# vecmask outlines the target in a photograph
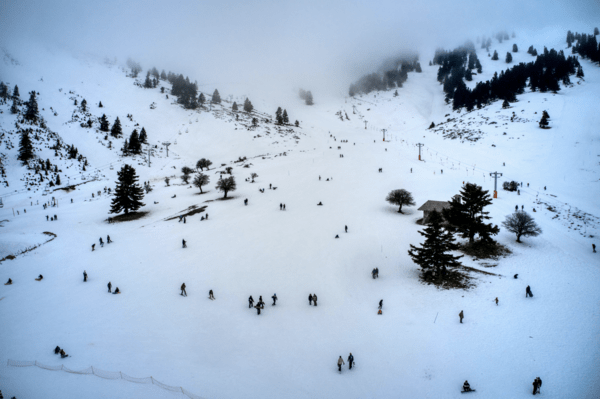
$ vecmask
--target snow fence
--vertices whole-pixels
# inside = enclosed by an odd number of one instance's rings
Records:
[[[89,374],[106,379],[121,379],[136,383],[145,384],[152,384],[169,391],[176,392],[180,392],[188,397],[192,399],[206,399],[194,394],[181,387],[170,386],[162,383],[150,376],[150,377],[139,378],[131,377],[121,372],[105,371],[91,366],[82,370],[71,370],[63,365],[51,366],[45,365],[37,361],[18,361],[9,359],[7,365],[14,367],[26,367],[35,366],[44,369],[54,371],[63,371],[74,374]]]

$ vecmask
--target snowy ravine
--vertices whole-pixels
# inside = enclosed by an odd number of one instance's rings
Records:
[[[32,89],[40,92],[39,107],[50,128],[85,155],[99,180],[87,181],[71,192],[29,193],[18,184],[24,172],[12,149],[4,162],[11,185],[0,193],[0,258],[46,241],[45,231],[57,234],[55,239],[0,265],[0,281],[14,280],[11,286],[0,285],[0,389],[6,398],[181,398],[185,396],[155,386],[30,367],[8,367],[7,360],[29,360],[81,370],[90,366],[135,377],[150,377],[207,398],[458,398],[465,379],[484,398],[529,398],[534,377],[541,376],[543,398],[600,398],[600,253],[592,254],[592,242],[600,248],[600,148],[598,103],[600,90],[600,67],[580,59],[586,78],[556,93],[525,93],[507,110],[498,102],[470,113],[452,112],[436,79],[437,68],[422,57],[423,74],[412,73],[395,98],[392,90],[349,99],[323,96],[314,89],[315,105],[308,107],[294,93],[276,98],[250,98],[257,110],[271,114],[281,105],[300,126],[296,137],[271,131],[252,131],[212,113],[184,110],[157,90],[137,88],[119,67],[60,54],[9,49],[20,65],[3,64],[2,80],[20,88],[22,99]],[[512,255],[492,262],[463,257],[463,265],[493,274],[470,272],[476,286],[469,290],[439,290],[418,280],[420,271],[407,254],[410,245],[421,243],[418,207],[428,200],[449,200],[468,181],[493,191],[491,172],[500,171],[498,197],[488,209],[496,225],[522,204],[544,231],[540,237],[517,238],[502,228],[496,239],[512,251]],[[151,145],[170,141],[169,154],[157,150],[150,168],[142,157],[123,159],[100,143],[95,133],[70,122],[74,103],[63,93],[71,91],[86,98],[95,116],[120,117],[126,138],[134,127],[127,114],[147,130]],[[154,190],[145,196],[144,219],[108,225],[110,199],[103,187],[115,187],[116,173],[124,162],[133,165],[142,181],[150,181]],[[515,41],[522,51],[513,55],[514,63],[532,60],[526,47],[565,49],[564,31],[542,33],[491,45],[504,55]],[[204,195],[180,182],[181,166],[194,166],[201,157],[213,161]],[[445,139],[442,132],[427,129],[432,121],[438,125],[450,118],[446,128],[481,130],[478,142]],[[388,192],[401,187],[413,193],[417,205],[399,212],[384,200]],[[215,185],[224,167],[232,165],[238,188],[224,202]],[[484,79],[509,66],[502,61],[492,61],[478,48]],[[5,130],[15,127],[9,104],[0,106],[0,124]],[[338,373],[336,363],[340,354],[346,360],[351,351],[357,367]],[[520,195],[501,190],[502,181],[524,182]],[[248,306],[248,296],[267,302],[260,316]],[[232,92],[243,103],[242,88],[218,87],[224,100]],[[542,110],[549,111],[551,130],[538,128]],[[194,206],[207,208],[179,223],[177,218]],[[82,183],[80,175],[70,175],[65,166],[61,180]],[[60,206],[44,210],[41,204],[55,196]],[[71,356],[63,360],[52,352],[57,344]],[[308,306],[308,293],[318,294],[318,307]],[[123,291],[121,295],[108,295],[107,282]],[[108,234],[114,242],[100,247],[97,239]],[[351,119],[343,122],[334,114],[342,109]],[[179,296],[181,283],[186,282],[188,297]],[[379,280],[370,277],[373,267],[379,267]],[[383,298],[383,315],[377,315],[377,303]],[[536,296],[524,298],[527,284]],[[58,221],[46,221],[46,215],[58,215]],[[419,161],[417,143],[425,144]],[[256,172],[255,184],[244,180]],[[216,301],[207,299],[212,288]],[[274,292],[280,300],[271,306]]]

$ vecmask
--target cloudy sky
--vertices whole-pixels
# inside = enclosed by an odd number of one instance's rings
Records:
[[[428,0],[409,1],[397,0],[346,1],[334,0],[193,1],[189,0],[156,1],[86,0],[2,0],[0,4],[0,43],[8,41],[23,43],[33,41],[74,51],[118,58],[123,61],[129,56],[141,62],[143,67],[155,65],[159,68],[189,74],[190,78],[209,82],[245,80],[342,81],[345,86],[348,79],[376,69],[383,59],[392,56],[405,49],[418,50],[443,46],[452,46],[481,34],[490,34],[498,30],[539,29],[552,26],[562,29],[574,29],[570,23],[588,26],[600,25],[600,0],[557,1],[549,0],[505,0],[501,1],[467,0],[456,1]]]

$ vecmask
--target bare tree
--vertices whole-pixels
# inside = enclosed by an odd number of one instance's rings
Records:
[[[532,217],[524,211],[519,211],[521,212],[516,212],[510,215],[506,216],[506,220],[502,222],[502,225],[509,231],[517,235],[517,242],[521,242],[520,239],[521,236],[531,236],[535,237],[542,233],[541,228],[537,225]]]
[[[258,177],[258,174],[256,173],[251,173],[252,183],[254,183],[254,179]]]
[[[202,173],[198,173],[194,178],[193,182],[194,186],[198,187],[200,189],[200,193],[203,193],[202,188],[202,186],[208,184],[210,180],[208,175],[206,175]]]
[[[410,206],[414,206],[415,204],[414,200],[411,193],[404,189],[398,189],[391,191],[387,196],[385,200],[392,204],[399,206],[399,213],[403,213],[402,210],[402,205]]]
[[[210,160],[203,158],[199,160],[196,165],[196,168],[201,170],[201,171],[206,167],[208,171],[211,164],[212,166],[212,162]]]
[[[181,171],[183,174],[181,177],[181,178],[185,184],[188,184],[190,176],[194,171],[190,168],[186,166],[182,167]]]
[[[227,195],[229,191],[235,191],[236,189],[236,184],[235,180],[233,176],[229,176],[231,177],[220,179],[218,182],[216,186],[217,189],[224,192],[224,197],[222,198],[227,198]]]

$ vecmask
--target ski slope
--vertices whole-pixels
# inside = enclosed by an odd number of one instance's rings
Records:
[[[504,111],[500,102],[470,113],[452,112],[435,77],[438,70],[422,58],[423,74],[412,73],[396,98],[392,91],[349,99],[315,94],[315,106],[307,107],[294,95],[251,100],[259,111],[271,114],[281,105],[302,126],[293,134],[277,133],[273,127],[251,131],[220,113],[185,111],[155,89],[138,88],[117,65],[41,51],[12,53],[21,65],[4,65],[6,80],[19,85],[21,96],[34,89],[40,92],[40,109],[58,109],[58,117],[41,110],[50,127],[89,158],[91,176],[63,173],[72,183],[84,183],[71,192],[57,191],[48,196],[23,191],[18,179],[25,171],[11,151],[7,168],[11,185],[2,193],[4,208],[0,209],[2,257],[19,247],[36,244],[44,230],[58,235],[53,241],[0,264],[0,282],[12,278],[14,285],[0,287],[0,388],[5,396],[60,398],[185,397],[153,386],[38,369],[6,367],[7,359],[32,360],[77,370],[91,366],[139,377],[151,376],[167,385],[179,386],[204,398],[422,397],[458,398],[465,378],[481,397],[528,398],[535,377],[542,377],[544,398],[596,398],[600,396],[600,261],[590,244],[600,245],[598,101],[600,68],[582,60],[586,79],[557,93],[526,93]],[[522,204],[543,230],[543,235],[518,242],[503,227],[496,239],[513,253],[494,262],[463,257],[463,265],[493,274],[470,272],[476,286],[469,290],[441,290],[418,282],[419,270],[407,254],[410,245],[421,243],[418,207],[428,200],[449,200],[468,181],[493,191],[492,171],[504,173],[500,180],[525,182],[520,195],[500,190],[489,210],[495,225]],[[120,117],[126,138],[137,123],[146,128],[151,145],[170,141],[169,155],[157,150],[150,167],[142,157],[124,160],[100,143],[95,132],[67,123],[74,108],[66,90],[87,98],[97,116]],[[110,196],[91,194],[113,186],[121,163],[131,162],[142,181],[150,181],[155,189],[144,197],[146,217],[132,222],[107,224]],[[214,161],[205,194],[178,179],[182,165],[193,166],[200,157]],[[427,128],[432,121],[438,125],[450,118],[444,129],[477,129],[483,132],[477,142],[446,139]],[[388,192],[399,187],[411,191],[417,204],[400,213],[384,200]],[[224,164],[232,167],[238,188],[225,201],[214,187]],[[507,65],[502,61],[493,62],[478,48],[485,79]],[[338,373],[336,363],[340,354],[345,360],[352,351],[357,367]],[[515,38],[520,50],[514,62],[527,61],[530,39]],[[565,33],[544,36],[547,47],[562,48]],[[11,130],[15,121],[5,104],[0,119],[2,129]],[[267,302],[259,317],[247,304],[248,296]],[[542,109],[551,113],[550,131],[537,128]],[[194,205],[207,209],[179,223],[177,217]],[[231,92],[243,102],[242,89],[217,87],[224,99]],[[51,350],[58,344],[72,356],[61,360]],[[54,195],[60,206],[44,210],[41,204]],[[503,57],[512,42],[491,45]],[[108,234],[114,242],[99,248],[98,238]],[[318,294],[318,307],[308,306],[308,293]],[[108,295],[107,282],[123,291],[121,295]],[[188,297],[177,295],[182,282],[186,282]],[[335,114],[342,109],[351,118],[342,122]],[[535,297],[525,299],[525,286],[530,285]],[[381,277],[374,281],[369,274],[377,266]],[[377,303],[383,298],[383,315],[377,316]],[[457,314],[463,309],[466,318],[461,325]],[[46,215],[57,214],[58,221],[46,221]],[[84,269],[90,275],[87,284],[81,280]],[[216,301],[208,300],[208,290],[213,289]],[[419,161],[417,143],[425,144]],[[257,172],[255,184],[244,180]],[[271,307],[273,293],[280,299]],[[170,187],[163,180],[173,175]],[[510,122],[513,111],[520,120]],[[131,112],[136,123],[124,117]]]

